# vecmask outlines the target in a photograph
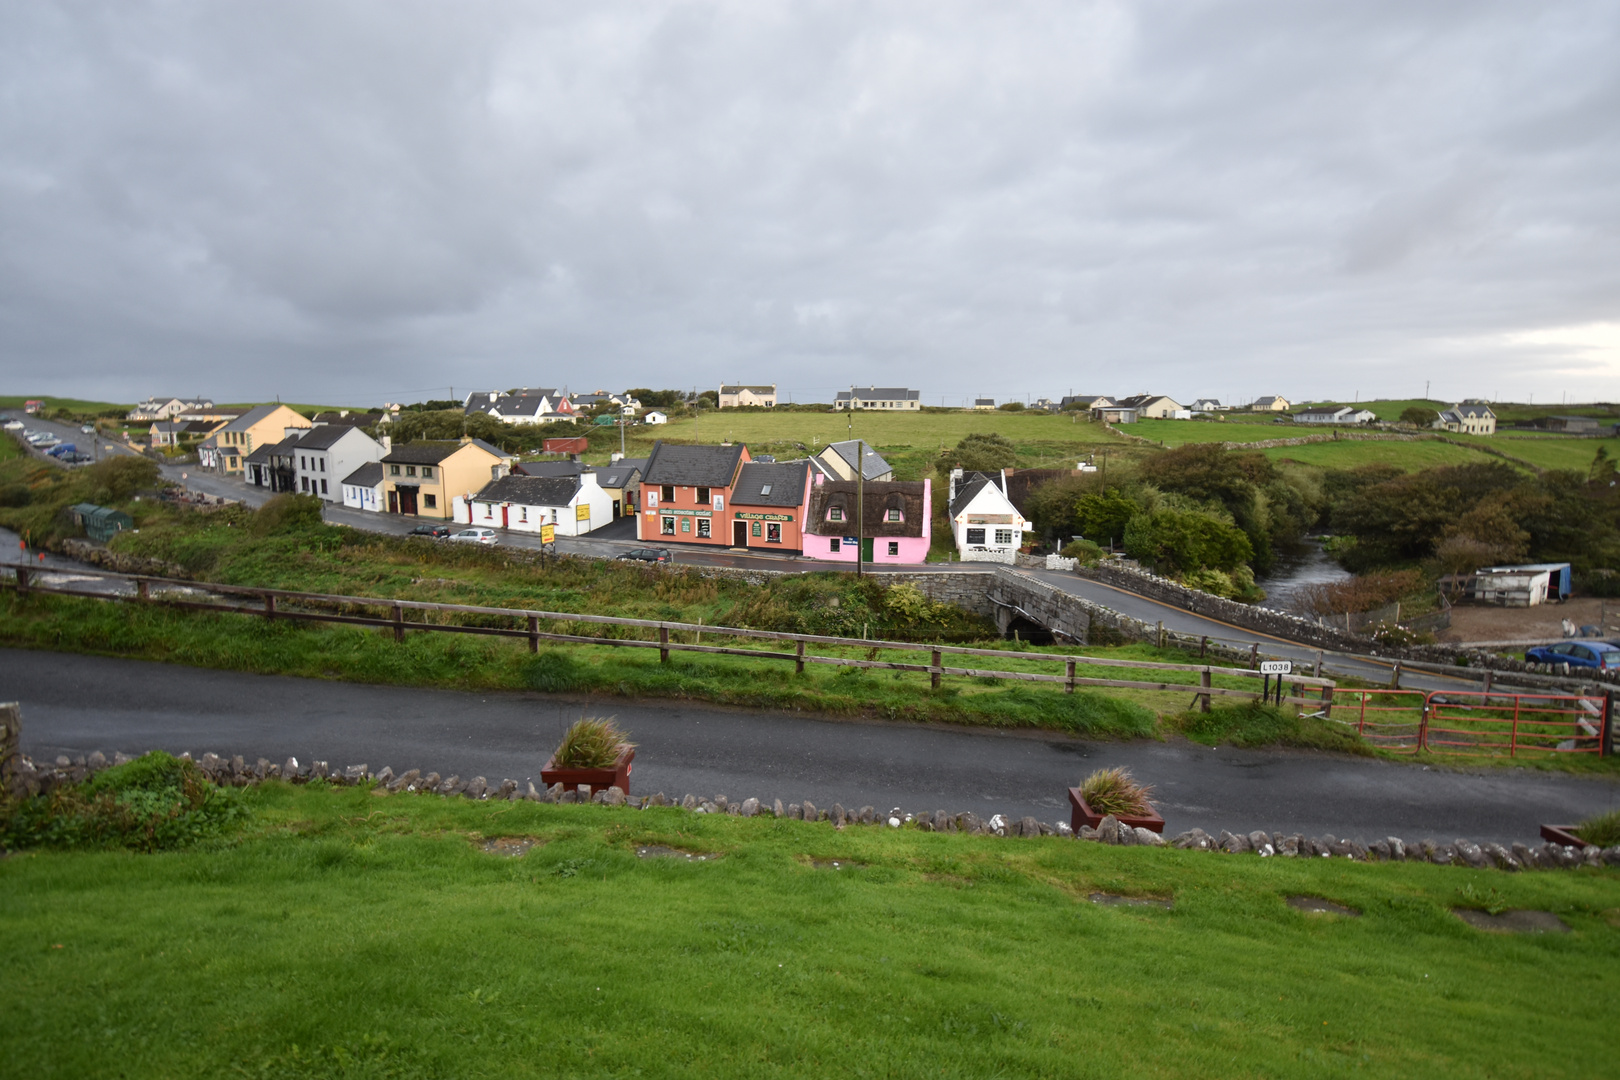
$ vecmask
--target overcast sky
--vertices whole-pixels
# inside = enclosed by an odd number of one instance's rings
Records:
[[[825,401],[852,382],[915,387],[929,404],[1081,393],[1314,399],[1434,395],[1620,401],[1620,5],[1613,2],[1086,3],[740,3],[210,0],[15,1],[0,9],[0,390],[130,401],[156,393],[362,405],[524,385],[592,389],[772,381],[798,401]]]

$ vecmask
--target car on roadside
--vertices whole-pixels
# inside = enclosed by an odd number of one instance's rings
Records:
[[[4,430],[11,431],[19,431],[25,429],[25,423],[15,420],[10,420],[4,423]]]
[[[672,562],[672,554],[669,549],[655,548],[634,548],[617,556],[618,560],[657,562]]]
[[[493,545],[498,543],[498,535],[495,529],[484,527],[474,527],[461,530],[450,535],[447,540],[463,542],[473,542]]]
[[[1567,664],[1571,667],[1598,670],[1620,670],[1620,648],[1605,642],[1592,642],[1564,642],[1559,644],[1532,648],[1526,651],[1525,658],[1528,663],[1553,664]]]
[[[87,434],[94,434],[96,430],[93,424],[86,424],[80,427],[81,432]]]
[[[452,535],[456,530],[447,525],[440,524],[424,523],[411,529],[408,535],[417,536],[422,536],[434,539],[443,539]]]

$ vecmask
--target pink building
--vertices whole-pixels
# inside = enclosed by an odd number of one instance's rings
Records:
[[[853,481],[835,479],[817,470],[803,530],[803,555],[809,558],[854,563],[859,542],[864,561],[871,563],[916,564],[924,563],[931,544],[931,482],[869,481],[864,484],[864,515],[857,514],[857,484]],[[861,538],[857,540],[857,529],[861,527]]]

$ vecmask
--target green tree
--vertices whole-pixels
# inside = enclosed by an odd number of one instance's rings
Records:
[[[1210,569],[1231,571],[1247,564],[1254,557],[1248,538],[1240,529],[1207,511],[1177,509],[1162,505],[1153,511],[1133,517],[1125,529],[1124,543],[1128,554],[1162,572],[1181,573]]]
[[[1122,543],[1128,524],[1143,511],[1138,503],[1116,488],[1083,495],[1077,501],[1074,518],[1076,534],[1101,544]]]
[[[946,478],[954,468],[961,468],[968,472],[980,471],[987,473],[1014,466],[1016,459],[1016,448],[1010,439],[995,433],[975,433],[962,438],[956,447],[942,455],[938,463],[938,471],[942,478]]]
[[[1439,417],[1439,413],[1435,410],[1419,406],[1412,406],[1404,410],[1400,415],[1399,420],[1403,423],[1411,424],[1420,427],[1430,427]]]

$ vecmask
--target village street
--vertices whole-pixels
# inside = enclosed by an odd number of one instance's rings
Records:
[[[39,760],[100,750],[217,752],[282,762],[289,756],[371,766],[537,781],[539,769],[569,723],[583,715],[614,715],[639,745],[632,781],[634,793],[745,797],[922,811],[1029,814],[1052,823],[1068,818],[1065,790],[1095,768],[1126,764],[1156,789],[1168,831],[1264,829],[1370,840],[1387,836],[1535,842],[1540,823],[1577,821],[1620,805],[1620,782],[1513,768],[1466,773],[1316,753],[1211,749],[1182,742],[1091,742],[1056,735],[857,721],[666,702],[599,701],[534,693],[472,693],[264,676],[82,655],[0,650],[0,699],[22,703],[24,750]]]

